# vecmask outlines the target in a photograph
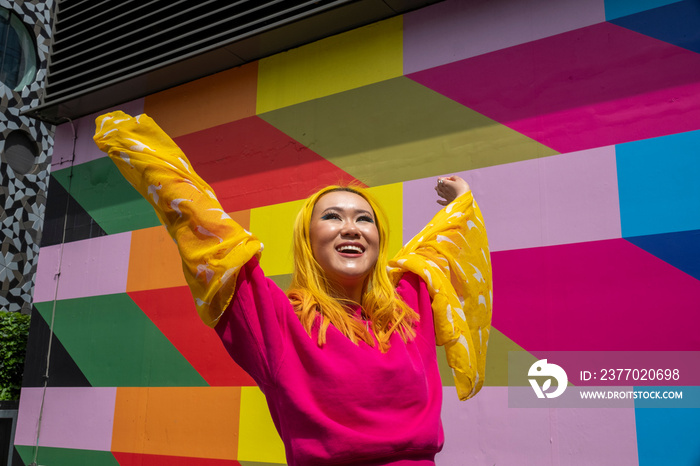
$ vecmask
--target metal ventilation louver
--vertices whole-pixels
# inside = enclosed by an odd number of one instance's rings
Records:
[[[265,0],[61,0],[56,5],[53,41],[42,104],[28,112],[42,119],[57,122],[63,117],[75,117],[250,61],[333,34],[404,12],[436,0],[320,0],[315,1]]]

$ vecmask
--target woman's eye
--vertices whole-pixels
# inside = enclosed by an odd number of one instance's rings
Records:
[[[331,212],[324,214],[321,218],[322,220],[339,219],[340,219],[340,215],[336,213]]]
[[[374,223],[374,221],[372,217],[368,216],[362,216],[358,218],[358,221],[368,222],[370,223]]]

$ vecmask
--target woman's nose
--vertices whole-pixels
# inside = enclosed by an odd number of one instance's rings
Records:
[[[351,237],[360,237],[361,235],[360,231],[356,224],[353,222],[345,222],[341,231],[341,235]]]

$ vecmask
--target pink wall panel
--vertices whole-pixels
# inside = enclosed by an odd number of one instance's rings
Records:
[[[404,70],[406,74],[505,48],[605,21],[604,0],[561,0],[557,1],[545,0],[483,0],[473,1],[449,0],[424,9],[404,15]]]
[[[127,232],[64,244],[61,272],[57,300],[126,292],[131,232]],[[41,248],[37,269],[34,302],[53,301],[56,287],[59,260],[61,253],[61,245]]]
[[[484,387],[476,398],[465,402],[459,402],[450,387],[444,387],[442,416],[446,435],[445,447],[435,460],[439,466],[490,465],[545,466],[589,466],[637,466],[637,451],[634,408],[598,409],[590,408],[568,409],[508,408],[508,387]]]
[[[460,173],[471,185],[487,224],[491,251],[495,251],[618,238],[621,234],[615,155],[613,146],[467,171]],[[434,196],[426,195],[435,182],[434,177],[404,183],[404,212],[411,212],[411,216],[406,215],[404,223],[404,241],[408,240],[424,226],[439,207],[435,202]]]
[[[78,119],[72,122],[78,137],[76,142],[75,155],[75,165],[91,161],[106,156],[106,154],[99,150],[92,139],[95,132],[95,118],[100,115],[118,109],[132,115],[137,115],[143,113],[143,99],[134,100]],[[70,124],[63,124],[56,127],[54,149],[52,157],[52,169],[53,171],[69,167],[72,159],[73,136],[73,132]]]
[[[39,445],[49,447],[109,451],[111,447],[116,394],[116,387],[98,388],[86,387],[84,388],[47,388],[45,397],[40,434]],[[36,445],[37,423],[41,410],[43,388],[25,388],[22,391],[21,401],[15,441],[19,445]]]

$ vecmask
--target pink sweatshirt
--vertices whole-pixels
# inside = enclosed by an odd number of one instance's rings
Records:
[[[434,465],[434,455],[441,450],[444,440],[440,414],[442,395],[442,385],[436,360],[436,347],[430,298],[425,284],[414,274],[406,273],[398,284],[397,290],[406,303],[420,314],[420,320],[415,340],[405,344],[397,334],[391,336],[391,347],[385,354],[361,341],[356,345],[332,326],[328,329],[327,342],[322,348],[317,345],[317,333],[310,337],[303,328],[284,292],[265,276],[255,257],[241,269],[235,297],[215,329],[232,358],[253,377],[266,396],[272,418],[285,445],[288,465]]]

